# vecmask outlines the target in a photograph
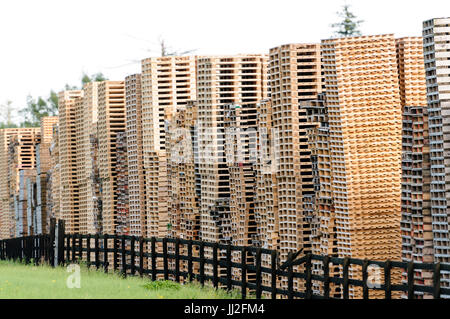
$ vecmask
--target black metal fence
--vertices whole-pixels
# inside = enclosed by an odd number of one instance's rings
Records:
[[[337,298],[347,299],[353,297],[369,299],[373,297],[391,299],[396,292],[406,298],[412,299],[425,294],[436,299],[450,295],[450,289],[441,285],[441,272],[450,272],[450,264],[430,264],[389,261],[385,262],[312,255],[308,254],[297,259],[297,254],[290,254],[287,260],[282,263],[276,251],[253,247],[242,247],[205,242],[170,238],[147,238],[117,235],[85,235],[64,233],[64,223],[52,220],[50,234],[0,240],[0,259],[19,260],[37,263],[46,262],[54,266],[83,261],[90,267],[103,270],[121,272],[124,276],[131,275],[148,276],[153,280],[164,279],[179,282],[189,282],[196,281],[203,285],[208,282],[213,286],[230,290],[239,288],[243,299],[250,296],[276,298],[328,299]],[[377,285],[370,285],[368,268],[376,266],[381,272],[382,281]],[[426,271],[432,275],[432,285],[418,284],[414,274],[419,271]],[[392,278],[394,272],[399,279],[399,274],[403,274],[403,279],[393,283]]]

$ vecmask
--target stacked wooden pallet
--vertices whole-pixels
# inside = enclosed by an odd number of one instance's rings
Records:
[[[327,100],[330,128],[330,149],[337,150],[331,154],[331,160],[333,175],[333,189],[335,203],[343,203],[335,206],[336,226],[339,257],[350,256],[357,258],[375,260],[397,260],[401,258],[401,235],[400,231],[401,209],[401,187],[402,111],[399,90],[399,78],[395,40],[393,35],[372,36],[326,40],[321,43],[324,60],[324,72],[328,87]]]
[[[9,157],[9,149],[8,147],[13,136],[14,136],[20,133],[35,131],[33,128],[9,128],[0,130],[0,239],[7,238],[15,235],[14,224],[14,201],[11,201],[10,194],[11,196],[10,187],[11,181],[9,178],[10,174]],[[11,182],[16,183],[16,179]]]
[[[143,168],[143,151],[142,128],[142,99],[141,76],[140,74],[129,75],[125,80],[126,102],[126,130],[127,134],[128,164],[129,205],[130,234],[138,236],[146,234],[146,219],[145,208],[145,176]]]
[[[59,111],[59,152],[61,188],[61,195],[60,199],[61,213],[66,223],[66,232],[71,233],[78,233],[80,229],[79,202],[79,192],[77,180],[77,165],[76,158],[77,136],[76,123],[77,119],[76,114],[76,110],[83,101],[83,91],[76,90],[74,91],[66,91],[60,92],[58,97]]]
[[[430,153],[430,135],[428,123],[427,95],[425,69],[422,37],[410,37],[406,38],[396,39],[397,59],[399,65],[400,93],[403,123],[402,130],[402,208],[401,230],[402,236],[402,261],[434,262],[433,249],[432,219],[431,200],[432,185]],[[416,284],[432,285],[433,271],[422,270],[417,270],[415,276]],[[404,271],[402,280],[407,281],[407,275]],[[425,295],[420,292],[416,295]]]
[[[49,150],[51,157],[51,169],[47,173],[47,188],[46,192],[47,194],[47,198],[46,200],[47,206],[46,226],[48,230],[50,223],[50,219],[53,218],[61,219],[62,218],[60,206],[60,169],[59,136],[59,126],[55,125],[53,129],[53,137],[51,145]]]
[[[77,133],[76,144],[77,172],[77,180],[79,192],[80,231],[83,234],[94,234],[98,232],[97,225],[97,217],[95,212],[96,208],[96,199],[94,195],[95,191],[95,183],[92,177],[93,166],[97,162],[93,161],[91,149],[92,145],[91,136],[96,134],[97,126],[98,98],[98,82],[92,82],[84,85],[83,90],[83,97],[76,106],[76,129]]]
[[[117,159],[116,171],[117,177],[117,209],[116,207],[117,215],[117,220],[116,233],[120,235],[129,235],[130,228],[129,211],[129,201],[128,180],[127,141],[126,136],[126,132],[119,132],[117,135],[116,145]]]
[[[27,200],[26,179],[27,177],[36,175],[35,164],[35,145],[36,141],[40,141],[40,128],[34,128],[21,131],[12,136],[8,148],[8,171],[10,212],[10,216],[13,217],[11,221],[10,228],[10,236],[18,236],[27,235],[29,231],[27,221]]]
[[[93,226],[91,230],[95,233],[102,233],[103,229],[102,216],[103,207],[102,196],[102,182],[100,178],[98,159],[99,146],[98,145],[98,135],[96,129],[95,132],[90,135],[90,143],[91,165],[91,172],[90,177],[92,200],[93,198],[91,205]]]
[[[197,134],[196,130],[197,108],[194,101],[188,101],[187,105],[179,108],[168,126],[168,130],[166,133],[166,148],[168,155],[168,176],[170,204],[168,207],[168,215],[170,225],[169,236],[197,240],[199,239],[200,219],[200,193],[201,189],[197,158]]]
[[[124,81],[104,81],[99,84],[98,93],[98,142],[99,148],[98,153],[99,171],[102,184],[102,197],[103,207],[102,205],[103,233],[112,234],[116,233],[117,219],[117,184],[116,175],[117,153],[117,134],[121,132],[125,132],[125,92]]]
[[[47,186],[48,174],[52,166],[52,161],[50,151],[54,128],[58,123],[59,118],[55,116],[53,117],[43,117],[41,121],[41,133],[40,144],[36,144],[36,192],[35,197],[36,201],[35,212],[35,233],[38,234],[47,233],[48,230],[47,225]]]
[[[185,104],[190,100],[196,100],[196,58],[192,56],[185,56],[181,57],[161,57],[142,60],[142,131],[144,170],[145,174],[146,206],[147,232],[148,236],[158,236],[163,237],[167,235],[169,230],[168,209],[168,193],[166,139],[166,122],[173,118],[177,109]]]

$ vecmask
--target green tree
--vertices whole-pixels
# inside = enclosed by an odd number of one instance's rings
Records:
[[[83,86],[88,83],[93,82],[99,82],[106,81],[107,79],[102,73],[98,73],[94,74],[93,75],[89,77],[88,75],[84,73],[82,77],[82,86]]]
[[[350,10],[350,5],[345,4],[342,8],[343,11],[337,12],[338,16],[342,19],[340,22],[330,25],[335,29],[335,36],[340,37],[345,37],[360,36],[361,32],[359,29],[360,25],[365,21],[356,19],[358,18]]]
[[[27,96],[27,106],[23,109],[18,112],[23,116],[23,120],[20,127],[32,127],[39,126],[42,117],[49,116],[54,116],[58,114],[58,95],[55,91],[51,90],[48,97],[44,98],[40,96],[38,98],[34,98],[31,96]],[[107,80],[105,76],[101,73],[97,73],[90,76],[84,73],[83,74],[81,80],[81,87],[72,85],[66,84],[64,90],[80,90],[86,83],[93,82],[103,81]]]
[[[0,129],[7,128],[12,128],[17,127],[17,124],[12,121],[12,115],[14,111],[14,108],[12,104],[12,101],[8,100],[6,102],[0,105],[1,115]]]

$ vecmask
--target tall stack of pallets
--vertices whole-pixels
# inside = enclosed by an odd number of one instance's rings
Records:
[[[77,90],[73,91],[64,91],[59,93],[58,106],[59,104],[59,151],[60,173],[60,212],[62,217],[66,223],[66,233],[77,233],[80,231],[79,190],[77,176],[77,163],[76,159],[77,149],[77,141],[78,135],[76,124],[77,119],[76,114],[76,109],[79,108],[83,100],[83,91]]]
[[[117,185],[117,204],[116,208],[117,216],[117,220],[116,233],[120,235],[130,235],[129,204],[128,177],[127,145],[126,132],[118,132],[117,135],[116,147],[117,157],[116,171]]]
[[[60,206],[60,189],[61,185],[60,180],[60,172],[61,168],[60,164],[59,141],[59,125],[54,125],[53,129],[53,133],[52,140],[50,147],[51,167],[47,174],[47,201],[46,199],[47,207],[46,226],[48,230],[50,226],[50,219],[52,218],[61,219],[62,217]]]
[[[46,226],[47,214],[47,187],[48,173],[51,168],[51,162],[50,149],[53,136],[53,126],[58,124],[59,119],[56,115],[52,117],[43,117],[41,121],[41,138],[40,143],[36,145],[36,191],[35,198],[36,202],[35,211],[35,234],[43,234],[49,232]]]
[[[318,100],[302,101],[300,104],[301,109],[305,110],[308,123],[306,130],[313,169],[314,188],[315,192],[314,197],[313,206],[309,216],[311,223],[311,253],[318,255],[337,256],[337,246],[335,226],[334,205],[332,188],[333,172],[331,171],[330,150],[330,139],[328,117],[328,108],[327,108],[324,94],[320,94]],[[323,275],[323,263],[319,262],[313,262],[313,274]],[[332,283],[330,285],[330,296],[340,297],[340,286]],[[319,294],[323,293],[323,284],[318,282],[313,282],[313,290]],[[330,276],[339,273],[339,268],[335,266],[329,268]]]
[[[91,136],[96,134],[98,111],[98,82],[91,82],[84,85],[83,90],[83,97],[76,110],[77,114],[77,177],[79,192],[80,226],[80,232],[84,234],[94,234],[98,232],[98,217],[96,212],[95,179],[92,175],[93,167],[96,163],[92,156],[91,151],[92,143]]]
[[[178,107],[186,105],[188,100],[195,100],[196,94],[196,58],[191,56],[171,57],[146,58],[142,62],[142,125],[144,170],[145,174],[147,232],[147,236],[165,237],[168,233],[170,226],[168,220],[168,190],[166,140],[166,121],[170,121],[174,115]]]
[[[256,164],[256,180],[255,219],[257,230],[256,244],[258,244],[262,247],[268,249],[278,249],[279,243],[278,197],[276,171],[277,158],[275,153],[276,149],[276,135],[272,127],[272,111],[271,98],[260,101],[257,105],[257,134],[259,151]],[[264,254],[262,256],[262,266],[270,268],[272,263],[271,256]],[[271,275],[263,273],[262,278],[263,285],[271,286]]]
[[[224,126],[227,122],[229,132],[236,131],[236,120],[231,113],[237,108],[242,108],[243,113],[254,111],[258,100],[267,98],[267,55],[246,55],[207,57],[198,58],[197,67],[198,138],[199,158],[199,171],[201,178],[201,200],[200,204],[201,222],[200,228],[202,241],[228,243],[249,242],[251,226],[250,219],[254,219],[253,206],[243,203],[248,200],[254,202],[254,178],[248,172],[253,169],[248,157],[240,163],[233,160],[237,158],[232,145],[227,145],[227,132]],[[244,130],[255,126],[256,118],[249,117],[244,119],[240,128]],[[241,131],[238,137],[243,150],[248,150],[247,132]],[[226,146],[230,146],[231,163],[227,163]],[[239,207],[230,205],[231,193],[233,191],[233,199]],[[232,227],[233,222],[240,225],[242,233]],[[235,254],[232,260],[240,262],[240,254]],[[240,189],[231,189],[231,181],[235,185],[241,185]],[[232,181],[230,179],[230,171],[231,167],[235,168]],[[241,271],[237,271],[233,275],[238,281]],[[248,271],[249,279],[253,275]],[[253,258],[249,255],[249,262]],[[245,185],[241,184],[243,180]]]
[[[400,231],[401,209],[401,175],[402,111],[399,90],[399,78],[397,66],[395,40],[393,35],[370,36],[325,40],[322,44],[330,133],[331,164],[333,173],[333,192],[335,205],[337,248],[339,257],[349,256],[356,258],[375,260],[397,260],[401,258],[401,235]],[[354,297],[360,296],[361,291],[352,291]],[[360,273],[355,268],[349,271]],[[396,274],[391,277],[396,281]],[[380,295],[375,291],[374,296]]]
[[[396,39],[397,57],[400,83],[400,96],[403,118],[402,141],[402,218],[401,222],[402,244],[402,257],[403,261],[425,262],[429,263],[433,262],[433,246],[431,204],[431,183],[430,140],[428,128],[428,121],[426,81],[422,37],[409,37],[407,38]],[[432,284],[432,271],[418,270],[414,273],[418,284],[423,282],[426,286]],[[402,280],[407,281],[405,272]],[[421,297],[424,293],[416,293]]]
[[[305,114],[299,111],[299,102],[317,99],[322,90],[321,57],[320,44],[289,44],[270,49],[269,73],[272,108],[272,124],[274,131],[275,150],[277,158],[276,172],[278,199],[278,218],[279,246],[274,248],[279,250],[281,259],[286,260],[289,253],[294,253],[302,249],[304,254],[311,251],[310,237],[311,225],[304,210],[310,206],[314,190],[314,186],[312,165],[306,130],[306,124],[307,120]],[[301,289],[298,281],[294,279],[294,285],[297,289]],[[287,280],[281,282],[281,287],[287,287]]]
[[[169,222],[171,226],[169,232],[170,236],[179,238],[199,240],[200,216],[199,208],[200,198],[200,178],[198,170],[197,151],[197,135],[196,128],[197,108],[194,101],[189,101],[187,105],[180,107],[170,123],[166,135],[166,144],[168,156],[168,175],[170,204],[169,209]]]
[[[37,129],[31,128],[8,128],[0,130],[0,238],[2,239],[9,238],[15,235],[15,225],[13,224],[14,218],[14,202],[11,207],[10,196],[10,185],[11,181],[8,176],[10,176],[8,147],[13,136],[22,133],[33,132]],[[16,183],[16,179],[11,182]]]
[[[117,154],[117,134],[121,132],[125,132],[125,90],[124,81],[105,81],[99,83],[98,90],[98,160],[99,172],[102,188],[102,222],[103,232],[107,234],[115,234],[117,225],[117,178],[116,174]]]
[[[450,103],[450,72],[448,59],[450,55],[449,43],[450,39],[450,17],[427,20],[423,24],[423,42],[426,77],[428,110],[430,145],[431,184],[432,190],[430,199],[431,203],[432,229],[433,238],[434,262],[450,263],[450,220],[449,216],[450,198],[450,184],[449,180],[450,160],[448,155],[450,142],[450,127],[449,123]],[[441,284],[445,287],[450,287],[450,272],[441,270]]]
[[[145,176],[143,166],[142,112],[142,100],[141,77],[140,73],[128,76],[125,80],[126,100],[126,126],[128,159],[128,178],[129,200],[130,234],[140,236],[146,234],[146,229],[145,198]]]
[[[103,209],[102,194],[102,182],[100,178],[99,166],[98,159],[99,148],[98,141],[98,131],[96,128],[93,133],[90,134],[90,148],[89,152],[91,157],[90,159],[91,163],[91,168],[90,179],[91,187],[90,191],[92,195],[92,214],[93,227],[92,229],[94,233],[103,233],[102,213]]]
[[[11,137],[8,147],[8,179],[9,183],[10,229],[10,237],[18,237],[28,235],[27,212],[27,199],[26,178],[30,176],[35,176],[36,172],[35,165],[36,161],[35,156],[35,146],[36,140],[40,140],[40,128],[32,128],[25,130],[21,130]]]

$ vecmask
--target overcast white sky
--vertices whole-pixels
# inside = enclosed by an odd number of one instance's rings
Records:
[[[269,48],[286,43],[317,42],[332,36],[331,24],[338,21],[336,14],[345,0],[166,0],[162,1],[116,0],[17,0],[0,2],[0,104],[11,99],[17,109],[24,107],[27,94],[46,96],[51,89],[60,91],[66,83],[79,85],[82,72],[91,73],[102,72],[111,80],[122,80],[126,75],[140,71],[140,63],[129,64],[159,54],[158,39],[162,35],[173,49],[186,50],[196,49],[195,54],[267,53]],[[422,22],[430,18],[450,16],[450,0],[347,0],[355,14],[365,21],[361,28],[364,34],[395,33],[397,37],[421,35]]]

